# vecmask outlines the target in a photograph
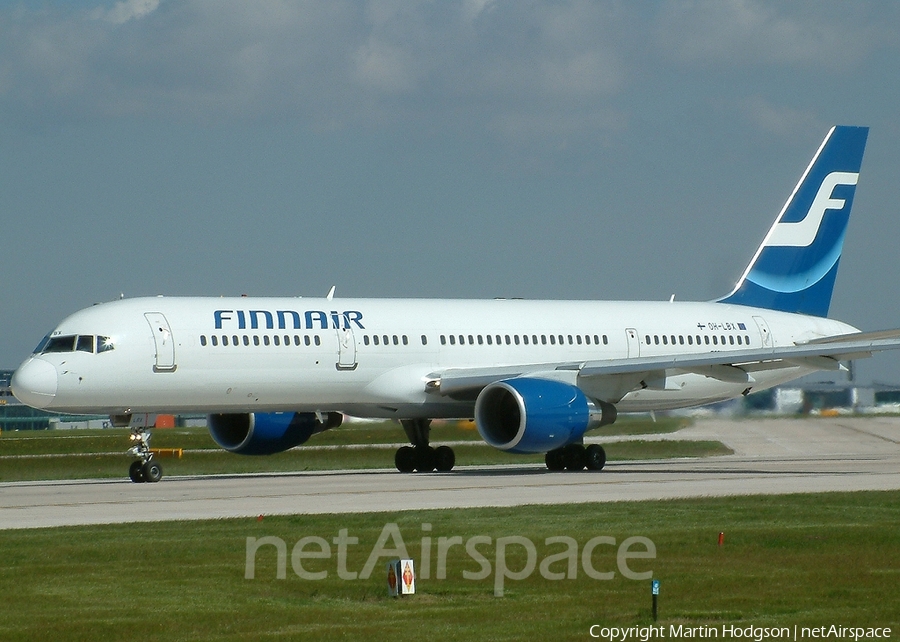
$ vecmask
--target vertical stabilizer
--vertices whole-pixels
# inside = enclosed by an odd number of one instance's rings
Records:
[[[835,126],[830,130],[748,266],[732,292],[718,301],[722,302],[825,317],[828,312],[868,132],[866,127]]]

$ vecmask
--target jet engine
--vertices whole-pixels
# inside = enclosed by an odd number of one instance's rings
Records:
[[[566,383],[547,379],[520,377],[491,383],[483,389],[476,400],[475,411],[476,427],[486,443],[499,449],[514,453],[543,453],[581,440],[585,431],[615,422],[616,410],[612,404],[591,401],[578,387]]]
[[[330,412],[323,416],[324,423],[320,421],[316,413],[275,412],[277,413],[222,414],[209,415],[208,420],[209,431],[215,442],[224,449],[233,453],[251,455],[267,455],[281,452],[304,443],[314,434],[339,426],[342,421],[342,414],[334,412]]]

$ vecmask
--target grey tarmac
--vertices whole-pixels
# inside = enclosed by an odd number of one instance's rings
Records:
[[[178,477],[170,475],[157,484],[134,484],[125,479],[0,483],[0,530],[59,526],[175,520],[190,520],[284,514],[344,513],[542,504],[575,504],[593,502],[664,500],[676,498],[900,489],[900,417],[877,416],[795,419],[702,419],[677,433],[634,437],[628,439],[708,439],[722,441],[736,452],[724,457],[611,462],[602,472],[550,472],[540,465],[519,465],[459,468],[450,473],[401,474],[394,470],[342,471]]]

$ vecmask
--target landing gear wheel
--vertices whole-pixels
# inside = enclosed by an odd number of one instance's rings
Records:
[[[443,445],[436,448],[434,454],[434,460],[437,471],[442,472],[447,472],[451,471],[455,464],[455,453],[451,447]]]
[[[414,471],[416,462],[416,455],[414,449],[409,446],[402,446],[396,451],[395,458],[395,465],[399,472],[404,473],[410,473]]]
[[[153,459],[152,459],[143,464],[141,471],[144,479],[144,481],[154,483],[159,481],[162,476],[162,467]]]
[[[563,471],[565,467],[564,449],[556,449],[547,452],[545,456],[545,461],[547,468],[551,471]]]
[[[584,446],[580,444],[570,444],[563,449],[563,455],[565,463],[565,468],[569,471],[581,471],[587,466],[587,459]]]
[[[145,481],[142,470],[143,465],[142,461],[137,460],[132,463],[129,469],[129,476],[132,482],[137,483],[142,483]]]
[[[602,446],[595,444],[591,444],[585,448],[587,468],[593,471],[598,471],[602,470],[606,462],[606,453]]]
[[[417,472],[431,472],[435,470],[436,462],[435,449],[430,446],[421,446],[414,448],[415,456],[415,468]]]

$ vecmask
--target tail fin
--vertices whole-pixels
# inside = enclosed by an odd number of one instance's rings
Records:
[[[868,133],[868,127],[835,126],[830,130],[756,253],[731,293],[718,301],[742,305],[825,317],[828,312],[846,230]]]

